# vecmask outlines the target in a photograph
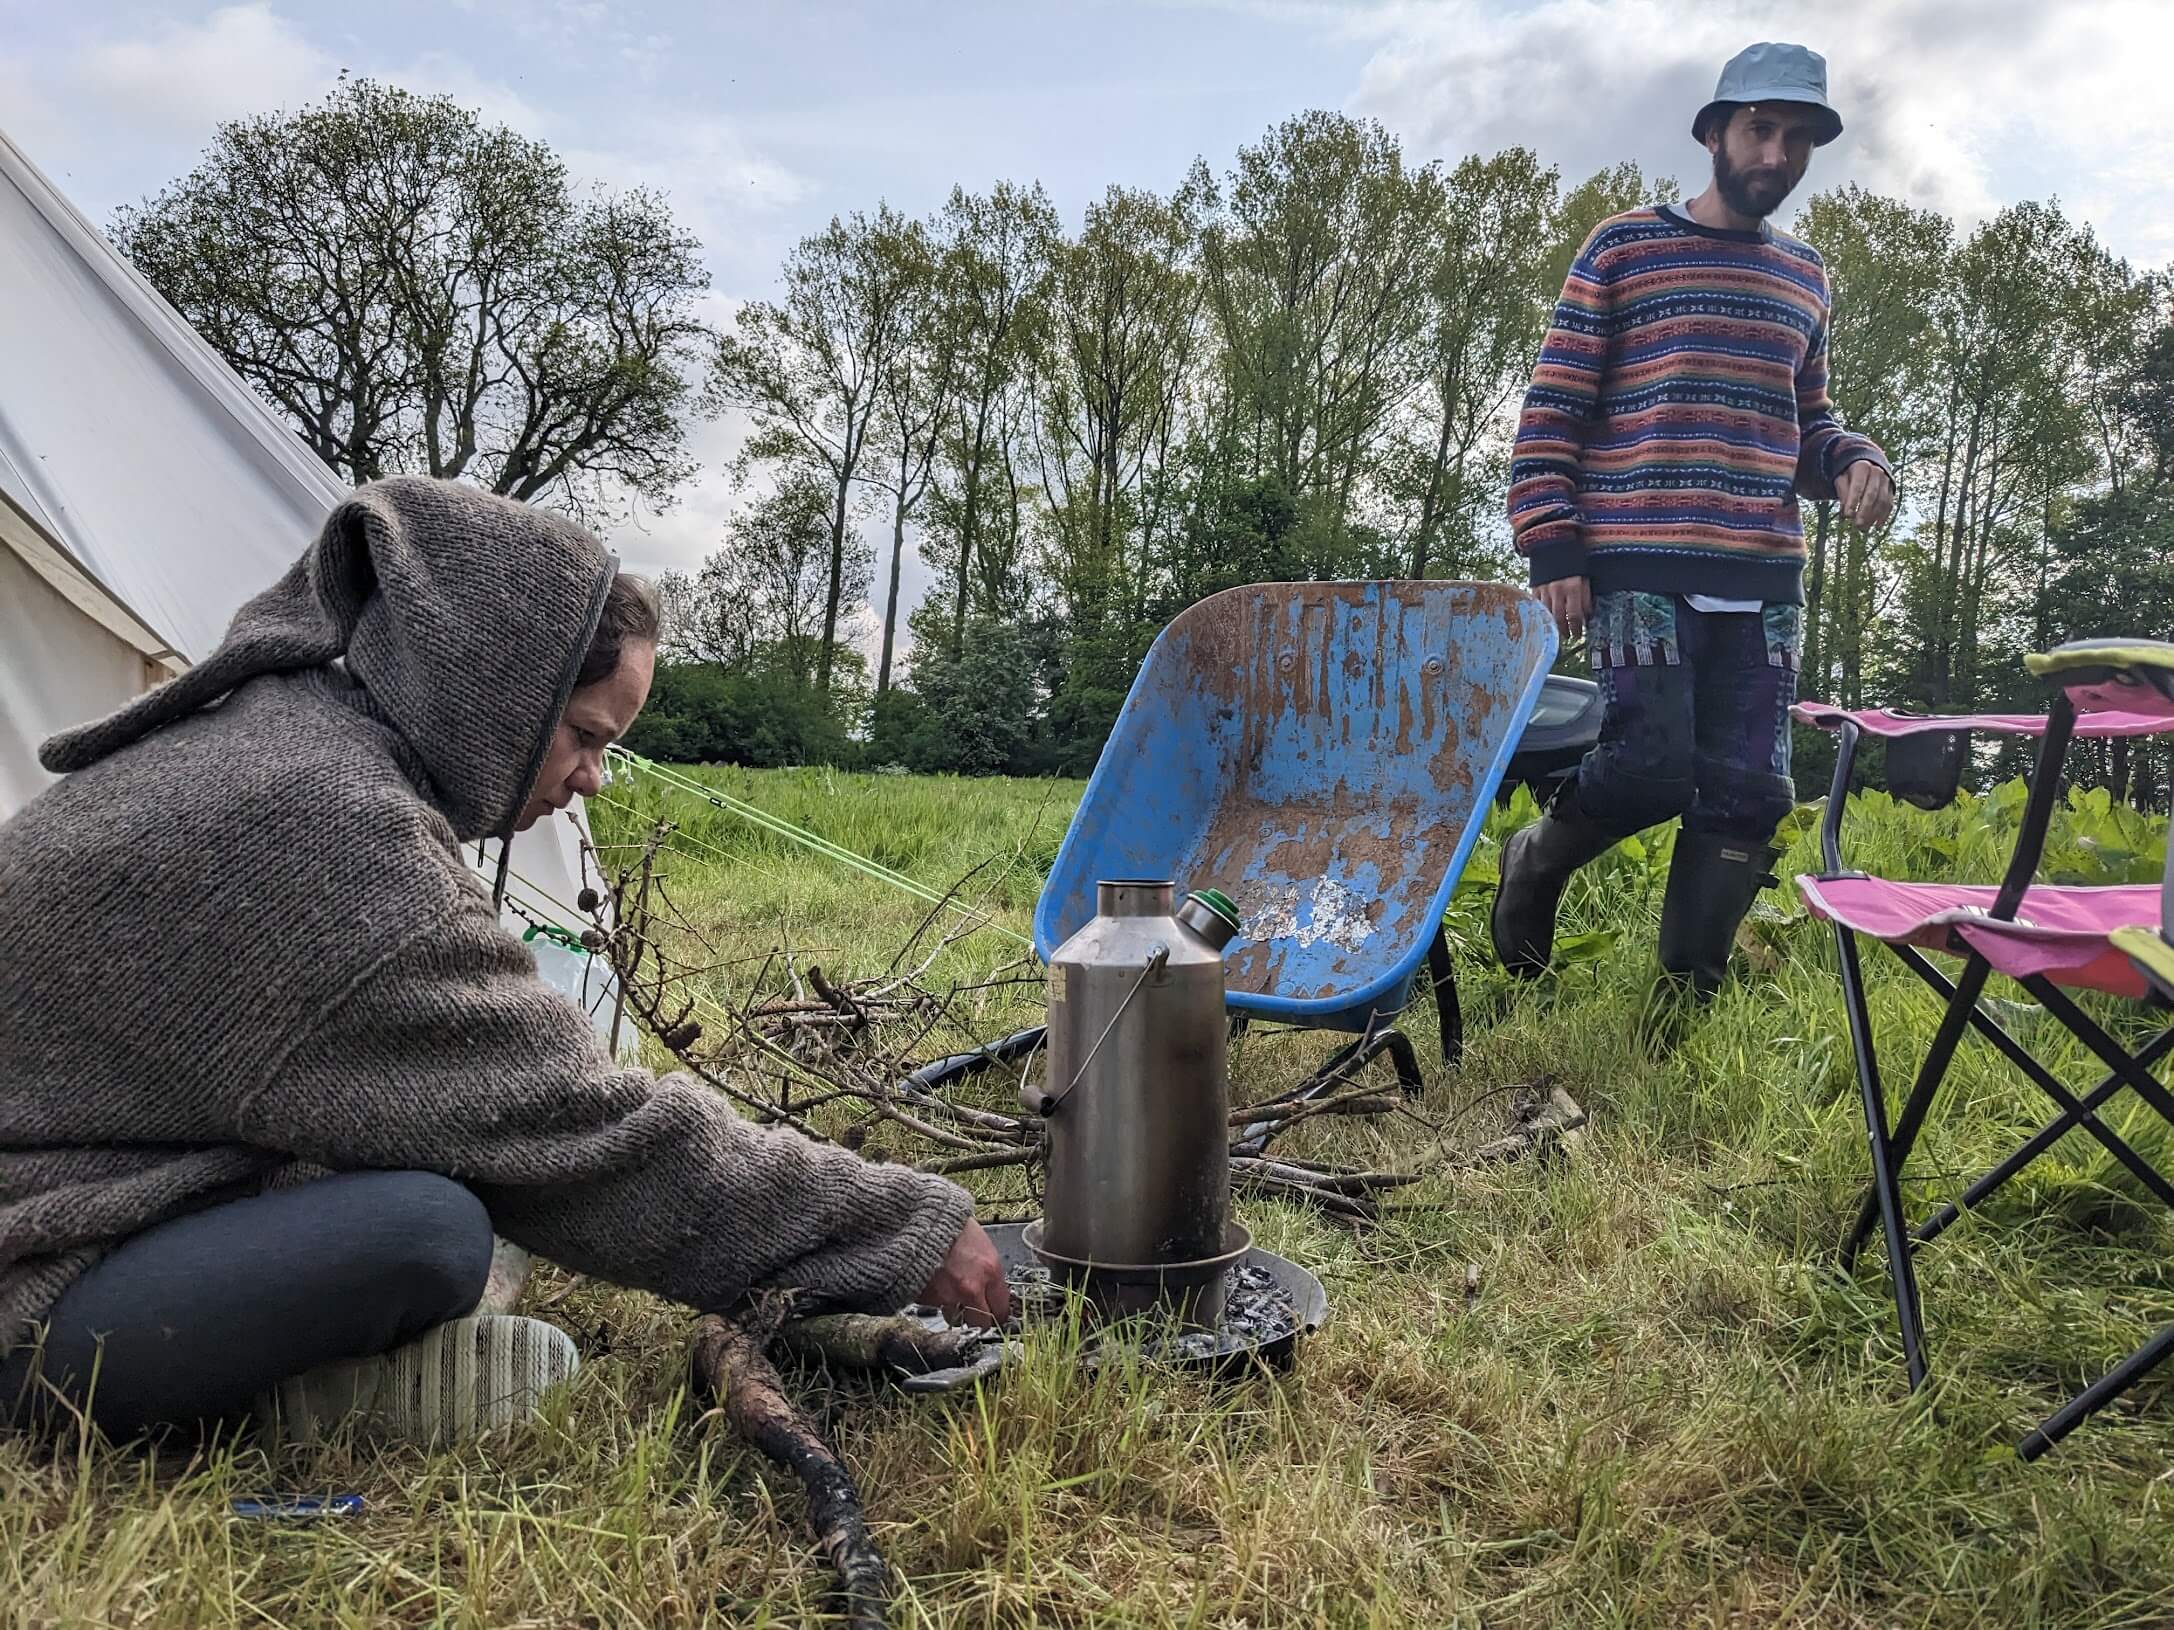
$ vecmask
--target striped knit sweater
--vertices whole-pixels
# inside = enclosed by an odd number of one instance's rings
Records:
[[[1800,603],[1804,546],[1796,499],[1833,497],[1835,477],[1852,462],[1888,462],[1871,440],[1843,429],[1827,395],[1828,294],[1822,260],[1812,247],[1769,229],[1740,233],[1701,226],[1672,204],[1618,214],[1595,228],[1571,268],[1523,406],[1513,456],[1508,509],[1514,537],[1534,584],[1585,575],[1596,593],[1626,589]]]

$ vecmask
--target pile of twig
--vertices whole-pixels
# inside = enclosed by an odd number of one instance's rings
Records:
[[[929,1087],[919,1065],[932,1053],[973,1055],[987,1046],[958,1015],[985,991],[1042,982],[1038,969],[1024,956],[984,981],[935,989],[929,975],[947,949],[986,921],[978,905],[963,898],[972,873],[932,908],[880,976],[845,979],[784,949],[738,964],[719,958],[702,928],[677,907],[666,868],[671,825],[658,824],[628,863],[582,896],[593,920],[583,942],[607,956],[618,977],[621,1009],[674,1055],[679,1065],[723,1093],[748,1116],[943,1175],[1013,1170],[1020,1180],[1011,1202],[1033,1211],[1045,1143],[1042,1118],[1020,1107],[1019,1091],[1042,1061],[1040,1051]],[[1330,1215],[1363,1222],[1378,1215],[1376,1196],[1413,1179],[1403,1175],[1265,1158],[1266,1142],[1321,1115],[1386,1115],[1405,1110],[1398,1094],[1346,1083],[1315,1097],[1234,1110],[1233,1182],[1256,1192],[1313,1205]],[[729,973],[745,994],[729,1007],[708,993],[716,975]]]

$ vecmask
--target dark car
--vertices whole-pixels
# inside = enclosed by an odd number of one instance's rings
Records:
[[[1518,784],[1529,786],[1544,806],[1598,739],[1604,704],[1595,681],[1557,673],[1550,673],[1504,776],[1497,798],[1506,801]]]

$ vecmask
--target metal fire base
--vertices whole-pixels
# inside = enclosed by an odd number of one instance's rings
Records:
[[[1157,1339],[1149,1325],[1128,1322],[1115,1329],[1146,1333],[1160,1361],[1218,1376],[1235,1376],[1261,1367],[1290,1369],[1304,1338],[1315,1332],[1328,1317],[1328,1299],[1320,1280],[1306,1269],[1256,1245],[1235,1264],[1262,1272],[1290,1299],[1294,1318],[1291,1330],[1268,1341],[1236,1328],[1180,1333]],[[1019,1350],[1014,1342],[993,1342],[984,1361],[961,1369],[901,1378],[901,1386],[913,1392],[948,1392],[995,1373]],[[1027,1223],[989,1224],[987,1233],[1007,1271],[1043,1266],[1024,1239]],[[1107,1336],[1088,1335],[1082,1351],[1082,1366],[1092,1371],[1104,1360]],[[911,1311],[940,1326],[942,1316],[921,1308]]]

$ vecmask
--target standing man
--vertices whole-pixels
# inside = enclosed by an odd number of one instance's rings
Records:
[[[1842,124],[1827,101],[1825,59],[1800,45],[1763,43],[1734,57],[1691,129],[1712,155],[1712,184],[1689,204],[1642,207],[1604,221],[1572,265],[1518,423],[1508,504],[1513,533],[1535,589],[1569,639],[1585,633],[1606,706],[1600,740],[1548,814],[1507,844],[1491,928],[1498,957],[1514,973],[1533,977],[1548,967],[1559,900],[1571,873],[1624,837],[1681,814],[1660,929],[1663,973],[1706,1000],[1722,982],[1736,931],[1779,853],[1770,839],[1792,802],[1789,724],[1801,638],[1803,543],[1796,498],[1837,498],[1846,521],[1875,528],[1892,514],[1895,492],[1888,459],[1869,439],[1843,429],[1827,398],[1828,287],[1818,252],[1766,224]]]

